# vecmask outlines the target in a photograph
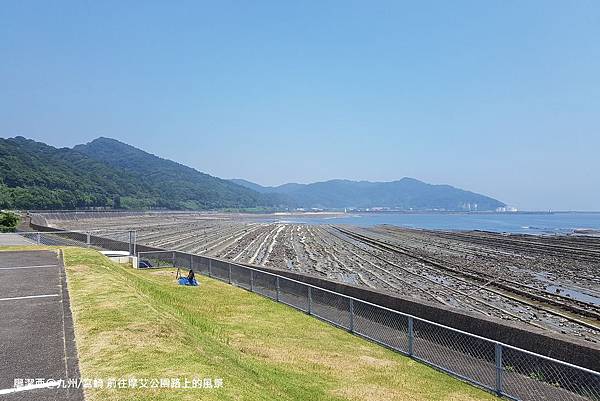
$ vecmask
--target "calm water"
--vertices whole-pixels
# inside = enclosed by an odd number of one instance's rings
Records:
[[[540,234],[558,234],[571,233],[576,229],[589,229],[600,230],[600,213],[457,213],[415,213],[411,214],[403,213],[358,213],[332,217],[284,217],[267,220],[293,223],[316,224],[348,224],[366,227],[382,224],[389,224],[403,227],[448,230],[480,230],[502,232]]]

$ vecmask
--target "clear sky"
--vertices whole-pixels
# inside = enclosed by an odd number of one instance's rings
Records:
[[[433,183],[444,183],[487,194],[523,209],[600,210],[600,1],[503,0],[493,1],[318,1],[137,1],[4,1],[0,10],[0,137],[22,135],[57,146],[71,146],[101,136],[112,137],[223,178],[241,177],[266,185],[334,179],[392,180],[407,176]]]

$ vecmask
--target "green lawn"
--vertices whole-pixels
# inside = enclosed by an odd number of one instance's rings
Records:
[[[176,286],[173,270],[143,271],[116,265],[95,251],[75,248],[64,248],[65,257],[82,377],[103,379],[118,378],[156,379],[165,378],[222,378],[223,387],[210,389],[86,389],[87,400],[429,400],[493,400],[493,396],[403,356],[359,338],[286,306],[220,282],[202,276],[200,288]]]

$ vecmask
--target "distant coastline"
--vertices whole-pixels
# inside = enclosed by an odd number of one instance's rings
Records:
[[[304,224],[338,224],[368,227],[379,225],[392,225],[412,229],[422,229],[452,231],[487,231],[505,233],[541,235],[596,235],[600,230],[600,212],[525,211],[521,212],[453,212],[435,211],[431,212],[417,211],[401,212],[381,211],[336,213],[330,212],[260,214],[262,215],[240,214],[240,217],[259,221]]]

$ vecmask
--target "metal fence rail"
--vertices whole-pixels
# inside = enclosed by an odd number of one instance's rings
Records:
[[[47,232],[26,232],[0,233],[0,239],[4,236],[18,236],[27,242],[33,245],[66,246],[75,246],[91,248],[100,250],[123,251],[128,252],[132,255],[136,254],[136,231],[49,231]]]
[[[140,259],[163,261],[166,265],[194,270],[202,274],[246,289],[290,306],[372,341],[399,352],[494,393],[511,399],[532,401],[561,400],[600,400],[600,373],[422,319],[348,296],[271,273],[226,261],[175,251],[139,252]]]

